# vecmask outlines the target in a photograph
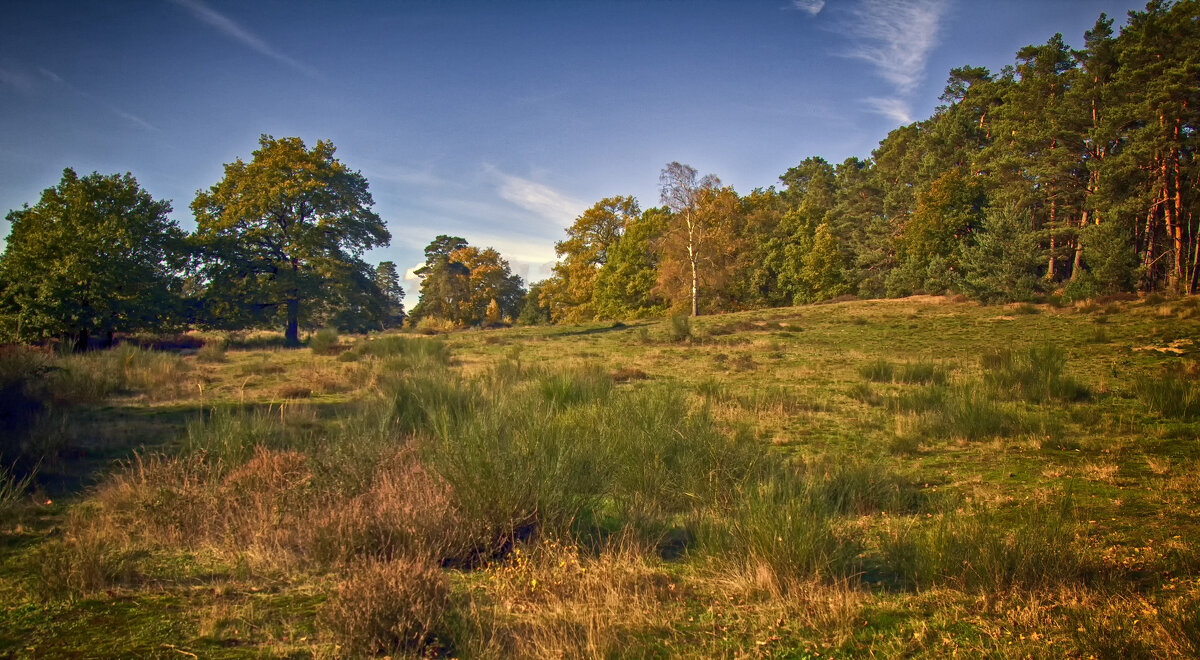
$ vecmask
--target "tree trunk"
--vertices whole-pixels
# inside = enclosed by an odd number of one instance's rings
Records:
[[[1075,281],[1081,272],[1082,266],[1082,233],[1074,240],[1074,258],[1072,268],[1071,281]],[[1090,212],[1085,210],[1082,215],[1080,226],[1081,230],[1087,227],[1089,222]]]
[[[289,347],[295,347],[299,346],[298,333],[298,317],[299,303],[297,297],[293,296],[288,297],[286,302],[287,316],[287,323],[285,335],[285,345]]]
[[[691,314],[694,318],[698,316],[698,278],[696,235],[696,230],[695,221],[692,215],[692,211],[689,210],[687,216],[688,238],[688,244],[687,248],[689,257],[689,262],[691,274]]]
[[[89,347],[89,331],[85,328],[78,331],[73,348],[74,352],[78,353],[82,353],[87,351]]]

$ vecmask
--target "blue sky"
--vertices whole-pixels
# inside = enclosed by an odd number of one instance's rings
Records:
[[[1075,47],[1103,10],[1122,24],[1127,11],[1145,5],[1136,0],[688,0],[513,2],[280,0],[149,0],[101,2],[8,1],[0,28],[0,213],[31,203],[70,166],[81,172],[132,172],[153,197],[171,199],[180,225],[194,228],[189,205],[196,191],[220,180],[223,163],[250,156],[260,134],[333,140],[341,160],[367,177],[379,212],[393,233],[392,246],[370,252],[369,260],[392,259],[405,270],[421,263],[423,247],[438,233],[459,234],[475,245],[496,247],[528,281],[542,278],[554,259],[553,244],[577,215],[602,197],[632,193],[646,207],[658,205],[657,174],[670,160],[687,163],[745,192],[774,184],[781,173],[810,155],[838,162],[849,156],[865,157],[892,128],[932,114],[950,68],[969,64],[998,69],[1012,63],[1016,49],[1060,33]]]

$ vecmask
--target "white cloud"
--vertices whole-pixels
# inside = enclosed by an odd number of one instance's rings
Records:
[[[898,98],[890,97],[886,98],[876,97],[867,98],[863,101],[871,112],[890,118],[902,124],[907,124],[912,121],[911,114],[911,110],[908,102]]]
[[[284,54],[230,18],[216,11],[200,0],[168,0],[174,4],[186,10],[199,20],[253,51],[282,63],[312,78],[320,78],[320,74],[313,68]]]
[[[403,276],[403,282],[419,282],[420,278],[416,273],[416,271],[422,268],[426,265],[424,261],[420,263],[416,264],[406,270]]]
[[[499,180],[498,193],[504,200],[564,227],[570,226],[573,221],[587,205],[547,186],[530,180],[503,173],[493,168],[487,168]]]
[[[872,63],[879,75],[893,85],[899,94],[909,94],[923,79],[929,54],[936,45],[939,25],[946,8],[945,0],[863,0],[852,12],[854,21],[848,27],[849,35],[857,44],[848,55]]]
[[[792,0],[790,8],[796,10],[805,12],[812,16],[819,14],[825,6],[826,0]]]

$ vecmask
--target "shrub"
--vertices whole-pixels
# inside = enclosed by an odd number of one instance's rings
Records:
[[[338,587],[336,597],[321,613],[321,620],[335,641],[340,656],[353,658],[398,653],[411,654],[426,657],[428,653],[445,643],[448,616],[452,609],[449,585],[441,570],[428,559],[411,557],[394,557],[390,561],[368,560],[352,565]]]
[[[1008,349],[1003,349],[985,352],[980,359],[984,374],[984,382],[995,395],[1037,403],[1047,400],[1076,401],[1086,399],[1090,394],[1087,387],[1065,374],[1066,355],[1064,351],[1056,345],[1048,343],[1032,347],[1023,353],[1015,353]]]
[[[308,345],[314,354],[322,355],[334,353],[338,348],[339,342],[339,338],[337,330],[333,328],[322,328],[312,335],[308,341]]]
[[[668,339],[673,342],[684,342],[692,339],[692,326],[690,317],[682,314],[674,315],[669,318],[668,333]]]
[[[203,346],[197,351],[196,355],[197,361],[204,363],[223,363],[227,361],[227,342],[223,340],[205,342]]]
[[[1192,420],[1200,417],[1200,384],[1189,382],[1183,374],[1175,373],[1168,373],[1158,377],[1143,377],[1135,380],[1134,391],[1140,400],[1153,412],[1165,418],[1185,420]]]

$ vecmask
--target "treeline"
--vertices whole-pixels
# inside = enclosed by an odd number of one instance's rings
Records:
[[[116,333],[157,332],[190,328],[240,329],[282,327],[289,346],[299,344],[299,328],[333,327],[355,333],[397,326],[405,321],[401,278],[393,261],[370,265],[362,258],[365,250],[390,243],[390,232],[375,212],[366,179],[334,158],[334,145],[322,140],[310,149],[298,138],[263,137],[250,162],[227,163],[222,180],[197,194],[191,206],[198,228],[188,235],[170,218],[171,202],[153,199],[130,174],[80,176],[68,168],[57,186],[45,190],[37,204],[9,212],[11,232],[0,260],[0,343],[33,343],[57,340],[82,351],[98,341],[110,346]],[[423,271],[438,273],[438,265],[452,262],[467,279],[465,290],[475,298],[453,310],[456,323],[516,316],[524,293],[523,285],[494,250],[479,250],[456,238],[440,263],[433,259]],[[480,287],[499,280],[504,291],[479,303]],[[444,312],[430,297],[414,309]]]
[[[1195,160],[1200,122],[1200,2],[1150,2],[1144,11],[1132,12],[1118,35],[1104,14],[1086,34],[1082,50],[1069,49],[1061,36],[1018,50],[1014,64],[997,73],[976,66],[953,69],[935,115],[892,131],[868,159],[851,158],[835,165],[810,157],[780,176],[781,188],[758,189],[744,196],[685,165],[670,163],[660,178],[663,206],[642,211],[633,197],[605,198],[579,217],[556,248],[559,258],[552,277],[535,285],[522,319],[568,321],[660,314],[667,310],[701,313],[809,303],[841,296],[884,297],[955,292],[983,301],[1028,300],[1052,294],[1069,300],[1122,291],[1196,292],[1200,283],[1200,223],[1193,211],[1200,171]]]

